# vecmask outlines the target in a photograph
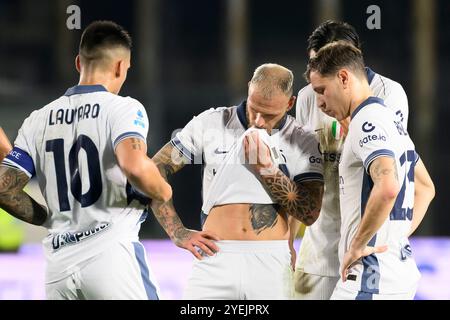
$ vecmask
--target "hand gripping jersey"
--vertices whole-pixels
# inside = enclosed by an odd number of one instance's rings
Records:
[[[344,138],[342,130],[338,122],[321,111],[317,106],[316,95],[310,84],[299,92],[296,107],[296,118],[301,125],[309,127],[317,132],[321,145],[321,150],[323,161],[325,185],[325,190],[322,203],[322,207],[318,220],[311,226],[306,228],[297,259],[297,268],[304,272],[322,276],[339,277],[338,247],[340,223],[339,200],[339,184],[338,163],[341,155]],[[394,112],[396,121],[400,121],[406,132],[408,117],[408,103],[406,95],[402,87],[399,83],[375,73],[371,69],[366,68],[369,84],[374,95],[383,99],[386,106]]]
[[[115,147],[124,139],[132,137],[146,141],[148,129],[148,120],[145,108],[136,100],[115,95],[106,91],[103,86],[76,86],[67,90],[65,95],[31,114],[24,122],[19,131],[13,150],[3,163],[21,170],[31,177],[37,176],[40,189],[48,205],[49,217],[44,226],[48,228],[50,234],[43,240],[48,264],[47,273],[47,281],[56,281],[64,277],[72,271],[80,268],[84,262],[101,252],[111,245],[112,240],[128,239],[137,241],[140,224],[145,218],[144,208],[145,198],[130,185],[118,165],[114,153]]]
[[[247,166],[243,165],[243,138],[248,126],[246,115],[246,105],[244,101],[241,105],[228,108],[210,109],[193,118],[172,140],[172,144],[189,159],[193,162],[203,164],[203,214],[208,214],[210,209],[215,205],[233,203],[274,203],[254,174],[250,172]],[[278,163],[280,169],[291,179],[298,182],[312,180],[323,180],[318,143],[313,133],[303,130],[293,118],[287,115],[278,129],[274,130],[271,136],[261,131],[260,136],[271,148],[272,156]]]
[[[361,259],[349,272],[355,276],[345,282],[339,281],[337,287],[341,287],[354,292],[359,292],[362,299],[371,294],[397,294],[410,292],[416,288],[420,276],[412,255],[411,248],[408,242],[407,237],[411,227],[414,201],[414,168],[418,158],[414,149],[414,145],[405,129],[392,111],[384,105],[382,99],[375,97],[370,97],[365,101],[353,112],[348,135],[345,142],[339,168],[341,223],[341,236],[339,244],[339,258],[341,262],[345,252],[347,251],[361,221],[373,186],[373,182],[369,174],[369,168],[372,162],[379,157],[390,157],[395,160],[400,188],[392,211],[382,226],[368,244],[370,246],[388,245],[388,252],[370,255]]]

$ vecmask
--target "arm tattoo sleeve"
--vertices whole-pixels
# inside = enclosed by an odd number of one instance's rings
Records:
[[[172,199],[164,203],[163,202],[153,201],[151,207],[155,216],[161,225],[170,237],[175,240],[176,243],[185,239],[189,235],[178,215],[174,207]],[[164,179],[168,181],[169,177],[178,171],[191,161],[184,157],[182,153],[175,148],[171,143],[168,143],[152,158]]]
[[[24,186],[28,183],[29,179],[26,174],[16,169],[4,166],[0,166],[0,206],[13,216],[26,222],[36,225],[42,225],[47,218],[47,214],[46,210],[27,194],[23,190]]]
[[[321,207],[323,188],[323,182],[315,181],[311,181],[301,182],[297,184],[291,180],[279,169],[275,169],[273,172],[261,175],[263,183],[271,195],[277,202],[281,210],[299,220],[307,225],[311,225],[318,217]]]

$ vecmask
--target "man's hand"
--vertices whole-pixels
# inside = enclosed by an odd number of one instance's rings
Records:
[[[198,249],[210,256],[214,255],[219,249],[214,242],[220,240],[213,232],[209,231],[197,231],[184,228],[180,228],[174,235],[173,241],[178,247],[183,248],[191,252],[197,259],[202,260],[202,256]]]
[[[271,157],[270,151],[268,146],[261,140],[257,131],[253,131],[245,136],[244,141],[244,146],[246,162],[253,166],[256,171],[259,172],[264,169],[269,169],[273,167],[273,163]]]
[[[375,253],[381,253],[386,251],[387,250],[387,246],[385,245],[383,246],[373,247],[367,246],[363,249],[361,250],[349,248],[351,249],[345,253],[343,260],[341,271],[341,277],[343,282],[345,282],[347,278],[348,272],[348,271],[361,257],[365,257]]]

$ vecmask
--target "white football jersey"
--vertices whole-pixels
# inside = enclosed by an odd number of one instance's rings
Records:
[[[341,155],[344,138],[338,122],[321,111],[317,106],[316,95],[310,84],[298,92],[296,108],[296,118],[301,125],[308,126],[317,132],[321,145],[324,170],[325,188],[320,215],[314,224],[306,228],[297,259],[296,267],[304,272],[317,275],[339,277],[338,245],[340,225],[338,167],[338,163]],[[371,69],[366,68],[369,84],[374,96],[379,97],[385,101],[385,105],[394,111],[397,120],[401,122],[406,131],[408,118],[408,101],[405,92],[399,83],[375,73]]]
[[[337,286],[341,286],[348,291],[361,292],[361,295],[370,294],[396,294],[409,292],[416,287],[420,276],[412,255],[411,249],[407,237],[411,228],[414,200],[414,168],[418,158],[411,140],[407,132],[392,110],[385,107],[382,99],[375,97],[371,97],[366,100],[352,113],[348,136],[345,141],[339,168],[341,223],[341,236],[339,244],[339,257],[341,264],[344,254],[348,249],[364,214],[365,208],[374,184],[369,173],[369,168],[372,162],[379,157],[390,157],[395,159],[400,186],[400,190],[390,215],[368,244],[370,246],[388,245],[387,252],[364,257],[349,270],[351,275],[345,283],[339,281]]]
[[[47,281],[59,280],[72,268],[79,268],[81,263],[105,249],[113,239],[137,239],[140,224],[145,218],[145,197],[131,186],[118,165],[115,155],[115,147],[124,139],[132,137],[146,141],[148,130],[148,120],[145,108],[136,100],[129,97],[122,97],[108,92],[102,85],[72,87],[61,97],[42,108],[31,113],[21,126],[13,150],[2,164],[18,168],[31,177],[36,175],[42,193],[48,206],[49,216],[44,225],[49,231],[49,236],[43,240],[49,265]]]
[[[203,164],[203,186],[202,195],[204,203],[203,210],[206,215],[214,205],[229,203],[274,203],[257,179],[239,160],[243,160],[242,156],[234,157],[232,162],[229,157],[236,152],[242,155],[241,150],[242,139],[248,126],[246,115],[246,101],[238,106],[227,108],[210,109],[193,118],[174,138],[171,142],[175,147],[194,163]],[[286,115],[279,128],[273,131],[270,137],[262,138],[270,141],[272,156],[282,171],[291,179],[297,182],[311,180],[323,181],[322,167],[317,140],[314,133],[306,131],[297,123],[293,117]],[[220,178],[224,173],[229,181],[225,187],[222,181],[215,181],[216,178]],[[210,191],[213,185],[215,190]]]

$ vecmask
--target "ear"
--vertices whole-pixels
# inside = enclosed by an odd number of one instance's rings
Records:
[[[340,69],[342,70],[339,70],[337,75],[340,83],[346,88],[348,84],[349,78],[349,74],[348,70],[344,69]]]
[[[78,54],[75,59],[75,65],[76,69],[80,74],[81,72],[81,66],[80,57]]]
[[[289,99],[287,111],[291,110],[294,105],[296,100],[296,96],[291,96],[290,101]]]
[[[115,63],[115,74],[116,78],[120,78],[121,75],[124,71],[122,69],[124,66],[124,61],[122,60],[120,60]]]

